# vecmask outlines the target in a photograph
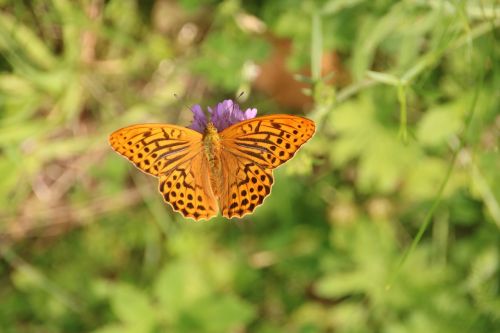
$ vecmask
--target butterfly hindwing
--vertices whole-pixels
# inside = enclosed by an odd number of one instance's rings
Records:
[[[180,212],[184,216],[197,220],[202,219],[208,219],[216,215],[218,210],[216,199],[209,184],[209,175],[206,171],[208,167],[206,158],[203,154],[199,153],[188,160],[180,164],[168,173],[162,174],[159,178],[159,190],[165,201],[171,205],[174,210]]]
[[[219,205],[222,215],[228,218],[237,217],[241,217],[253,211],[257,206],[261,205],[266,197],[270,194],[273,181],[272,170],[258,164],[247,158],[235,155],[224,149],[221,154],[221,161],[223,166],[221,187],[218,191]]]

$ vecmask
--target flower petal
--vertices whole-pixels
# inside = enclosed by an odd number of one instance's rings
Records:
[[[217,104],[217,105],[214,109],[208,108],[211,115],[211,121],[219,132],[232,125],[247,119],[251,119],[255,117],[257,113],[257,109],[248,109],[244,112],[242,112],[238,104],[233,102],[232,100],[225,100],[222,102]]]
[[[204,134],[207,123],[207,118],[200,105],[195,105],[190,109],[193,113],[193,120],[189,128]]]
[[[251,119],[256,117],[257,113],[257,109],[255,108],[250,109],[250,108],[248,109],[244,112],[245,116],[245,120]]]

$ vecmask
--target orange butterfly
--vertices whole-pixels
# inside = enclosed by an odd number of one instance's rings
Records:
[[[212,118],[208,121],[198,105],[192,108],[195,115],[192,129],[168,124],[144,124],[134,125],[120,129],[110,135],[109,142],[113,149],[134,163],[141,171],[159,178],[159,190],[165,201],[184,216],[196,220],[213,218],[220,209],[226,218],[241,217],[254,211],[270,193],[273,182],[272,170],[292,158],[301,145],[311,138],[315,131],[315,122],[305,118],[289,115],[272,115],[255,118],[256,110],[251,108],[245,112],[240,111],[238,105],[230,100],[218,104],[214,112],[209,108]]]

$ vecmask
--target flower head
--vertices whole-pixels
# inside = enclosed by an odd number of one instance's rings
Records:
[[[208,106],[208,110],[210,117],[210,122],[212,122],[219,132],[232,125],[242,121],[254,118],[257,113],[257,108],[249,108],[243,112],[240,108],[239,105],[231,100],[225,100],[222,102],[217,104],[213,109]],[[193,121],[190,128],[199,132],[204,133],[208,121],[206,116],[199,105],[195,105],[192,109],[194,116]]]

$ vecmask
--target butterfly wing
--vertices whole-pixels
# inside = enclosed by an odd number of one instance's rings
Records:
[[[208,174],[209,166],[206,158],[201,150],[190,158],[185,160],[169,172],[162,174],[159,178],[159,190],[162,194],[165,201],[169,203],[175,211],[182,213],[186,217],[193,218],[194,220],[209,219],[217,214],[218,210],[217,202],[211,188]]]
[[[210,187],[209,172],[205,155],[203,149],[202,135],[194,130],[178,126],[165,124],[141,124],[123,128],[112,133],[109,138],[109,142],[113,149],[128,159],[141,171],[159,178],[159,189],[165,201],[171,205],[175,210],[181,212],[184,216],[193,218],[196,220],[213,216],[217,211],[217,203]],[[204,209],[197,212],[197,208]]]
[[[313,121],[302,117],[287,115],[270,115],[241,122],[229,127],[221,132],[222,144],[221,160],[223,168],[222,173],[221,189],[218,189],[219,205],[223,215],[229,218],[236,216],[240,217],[253,211],[269,195],[273,181],[272,170],[292,158],[298,149],[311,138],[315,131],[315,125]]]
[[[201,149],[202,143],[202,135],[194,130],[178,126],[163,124],[142,124],[127,127],[117,130],[109,136],[109,142],[114,150],[131,161],[134,165],[142,171],[157,177],[175,167],[194,150]]]

